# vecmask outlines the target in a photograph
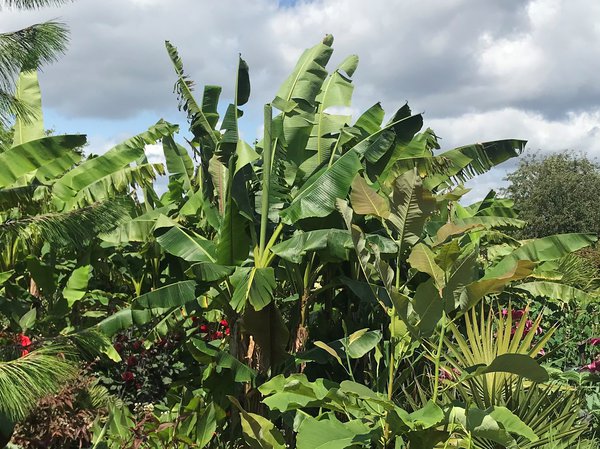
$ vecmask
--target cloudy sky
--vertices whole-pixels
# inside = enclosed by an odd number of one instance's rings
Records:
[[[173,92],[174,74],[163,44],[166,39],[178,47],[188,73],[199,84],[221,84],[224,88],[223,98],[231,97],[238,52],[249,62],[253,93],[242,126],[246,140],[252,141],[259,129],[262,105],[270,100],[303,49],[318,42],[327,32],[335,35],[333,65],[348,54],[359,54],[360,66],[354,77],[355,89],[353,109],[358,113],[379,100],[390,113],[407,100],[414,111],[425,111],[425,122],[441,136],[443,149],[473,142],[515,137],[529,140],[528,152],[570,149],[600,155],[600,2],[588,0],[285,0],[77,0],[73,4],[31,12],[1,11],[0,32],[16,29],[31,23],[56,18],[70,26],[72,42],[66,55],[56,64],[47,67],[41,77],[47,126],[59,132],[87,132],[91,151],[101,152],[131,135],[142,131],[162,117],[185,126]],[[502,184],[504,174],[516,165],[513,161],[470,184],[473,199]]]

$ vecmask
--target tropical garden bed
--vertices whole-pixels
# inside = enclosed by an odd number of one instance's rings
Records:
[[[573,233],[521,240],[517,231],[524,226],[511,201],[490,192],[482,201],[465,206],[463,183],[522,153],[526,142],[514,139],[477,143],[441,152],[437,134],[407,104],[387,115],[378,102],[354,119],[348,115],[358,57],[350,55],[333,70],[327,69],[334,39],[330,36],[302,54],[296,67],[264,109],[264,134],[252,144],[241,139],[238,125],[250,96],[249,66],[240,57],[233,103],[220,108],[220,87],[209,85],[198,95],[174,46],[167,42],[180,108],[187,113],[189,131],[162,120],[100,156],[84,157],[84,135],[45,135],[36,71],[22,72],[16,95],[34,114],[18,117],[0,153],[0,195],[2,358],[0,365],[0,436],[9,447],[174,448],[443,448],[596,448],[600,408],[597,359],[598,268],[594,261],[596,235]],[[161,143],[166,165],[147,162],[146,145]],[[169,189],[159,194],[154,180],[166,174]]]

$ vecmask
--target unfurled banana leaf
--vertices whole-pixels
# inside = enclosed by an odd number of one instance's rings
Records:
[[[385,219],[389,218],[390,211],[389,200],[386,198],[378,194],[376,190],[367,183],[364,178],[360,176],[356,176],[352,184],[352,191],[350,197],[352,207],[355,213],[363,215],[374,215]]]
[[[72,307],[75,302],[81,300],[85,295],[87,291],[91,273],[92,271],[92,266],[88,263],[79,266],[72,272],[62,293],[63,297],[67,300],[68,306]],[[86,257],[87,261],[89,262],[89,257]]]
[[[132,303],[134,309],[166,309],[181,306],[196,299],[195,290],[196,282],[191,280],[186,281],[182,281],[172,284],[164,286],[135,298]]]

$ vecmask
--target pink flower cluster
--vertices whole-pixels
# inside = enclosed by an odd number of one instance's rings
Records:
[[[597,358],[597,359],[590,363],[590,364],[582,366],[580,370],[588,371],[592,373],[599,373],[600,371],[600,358]],[[591,346],[596,346],[600,345],[600,338],[596,337],[588,339],[586,343]]]
[[[516,330],[519,326],[521,320],[526,313],[526,311],[522,309],[518,310],[511,310],[511,317],[514,323],[511,331],[511,335],[515,334]],[[533,321],[530,319],[526,319],[523,332],[523,336],[527,335],[533,328]],[[541,327],[537,327],[535,330],[535,334],[538,335],[542,333],[543,331]],[[508,310],[503,308],[502,314],[505,319],[508,315]]]

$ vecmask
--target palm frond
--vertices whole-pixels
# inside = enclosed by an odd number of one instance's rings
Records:
[[[73,0],[2,0],[0,3],[0,9],[10,8],[21,9],[37,9],[50,6],[58,6],[69,2]]]
[[[112,342],[106,335],[96,328],[90,328],[79,332],[61,337],[57,339],[57,343],[72,345],[80,356],[88,360],[92,360],[110,347],[112,347]]]
[[[32,241],[39,238],[62,245],[70,245],[79,248],[96,235],[110,231],[129,218],[128,210],[123,200],[112,200],[101,203],[96,203],[86,207],[63,213],[51,213],[32,216],[16,220],[8,220],[0,225],[0,236],[7,235],[17,236],[27,241]]]
[[[9,127],[13,120],[17,115],[24,118],[24,120],[30,120],[33,113],[30,106],[21,101],[12,93],[6,90],[0,89],[0,124],[4,126]],[[2,69],[0,66],[0,73]]]
[[[0,87],[9,93],[16,77],[22,70],[34,70],[48,63],[55,61],[60,54],[64,53],[68,40],[68,31],[63,23],[53,21],[49,21],[32,25],[24,29],[13,32],[0,34]]]
[[[41,397],[57,392],[65,382],[76,375],[77,370],[75,364],[67,358],[64,348],[54,347],[38,349],[21,358],[5,362],[0,362],[0,412],[14,422],[26,417]]]

